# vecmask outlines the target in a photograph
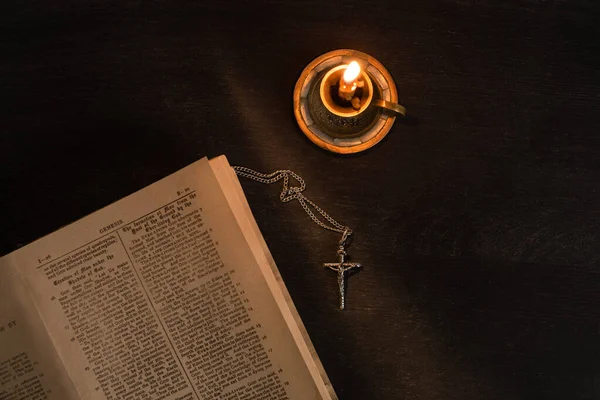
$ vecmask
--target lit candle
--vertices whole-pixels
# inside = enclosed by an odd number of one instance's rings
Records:
[[[347,67],[339,83],[339,92],[338,90],[339,97],[347,101],[351,101],[359,84],[357,80],[361,72],[361,67],[356,61],[352,61]]]

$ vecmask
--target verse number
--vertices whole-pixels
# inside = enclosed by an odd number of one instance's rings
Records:
[[[41,258],[38,258],[38,264],[41,264],[45,262],[50,260],[51,258],[51,256],[49,254]]]

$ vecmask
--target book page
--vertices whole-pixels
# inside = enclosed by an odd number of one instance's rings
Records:
[[[225,157],[222,156],[209,161],[220,183],[223,191],[252,251],[277,304],[300,353],[323,399],[337,400],[337,397],[313,346],[278,270],[273,258],[254,218],[235,171],[231,168]]]
[[[206,399],[241,400],[266,399],[306,400],[327,398],[317,384],[272,294],[259,265],[207,161],[203,159],[152,185],[13,253],[15,264],[29,289],[52,341],[81,398],[95,400],[127,398],[169,400]]]
[[[29,294],[24,286],[9,257],[0,259],[0,400],[74,400],[78,398],[76,393],[66,372],[62,365]]]

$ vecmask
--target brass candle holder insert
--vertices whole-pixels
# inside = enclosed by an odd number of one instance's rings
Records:
[[[357,86],[351,96],[347,99],[340,94],[340,86],[343,85],[343,75],[349,65],[343,64],[329,70],[322,79],[319,88],[320,96],[324,106],[331,112],[336,115],[343,117],[352,117],[357,115],[366,110],[373,98],[373,86],[371,81],[367,75],[361,70],[356,80]]]
[[[329,151],[346,154],[363,151],[373,146],[382,140],[390,130],[397,116],[406,115],[406,109],[398,103],[398,97],[395,84],[391,76],[381,63],[367,54],[354,50],[343,49],[330,52],[318,57],[305,68],[297,82],[294,91],[294,113],[301,130],[313,143]]]

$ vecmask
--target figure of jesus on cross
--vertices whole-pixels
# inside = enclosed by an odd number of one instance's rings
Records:
[[[339,292],[340,300],[340,310],[344,310],[345,306],[345,282],[347,277],[346,273],[352,269],[361,267],[360,263],[353,263],[344,261],[347,254],[345,250],[343,245],[340,246],[337,252],[339,258],[339,262],[335,263],[324,263],[324,268],[329,268],[337,273],[338,279]]]

